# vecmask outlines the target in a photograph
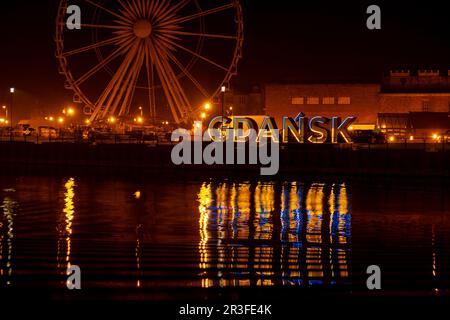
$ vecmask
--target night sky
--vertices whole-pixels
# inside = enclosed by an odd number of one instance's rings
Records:
[[[450,68],[450,20],[445,1],[423,1],[419,4],[414,4],[409,1],[391,1],[387,2],[373,1],[303,1],[281,0],[273,1],[243,0],[245,13],[245,34],[244,57],[240,64],[238,77],[234,78],[233,84],[239,87],[246,87],[258,83],[284,81],[313,81],[378,82],[383,72],[393,68]],[[1,36],[0,59],[0,103],[7,101],[8,89],[12,85],[18,88],[18,108],[54,109],[71,101],[71,93],[63,88],[64,79],[57,71],[57,62],[54,54],[55,46],[53,41],[55,17],[58,4],[56,0],[41,0],[37,1],[0,1],[0,30]],[[371,4],[378,4],[382,10],[382,30],[373,31],[366,29],[366,8]]]

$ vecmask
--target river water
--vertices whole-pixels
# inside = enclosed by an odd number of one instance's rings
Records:
[[[446,183],[419,181],[398,182],[388,181],[304,180],[267,182],[216,180],[194,181],[186,180],[170,181],[160,178],[97,178],[82,176],[26,176],[18,178],[5,176],[0,181],[0,292],[41,292],[51,299],[70,299],[72,293],[66,289],[66,269],[74,264],[81,268],[82,291],[79,296],[88,299],[152,299],[173,300],[187,298],[207,298],[223,290],[237,295],[247,289],[305,292],[336,292],[362,294],[366,292],[367,266],[376,265],[381,269],[382,290],[385,294],[446,295],[450,286],[450,189]]]

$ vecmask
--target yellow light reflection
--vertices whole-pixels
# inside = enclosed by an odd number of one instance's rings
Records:
[[[11,285],[11,281],[13,270],[12,260],[13,250],[14,228],[14,221],[15,207],[17,206],[17,202],[7,195],[4,199],[2,206],[3,211],[3,215],[6,221],[6,252],[6,258],[5,269],[1,268],[1,275],[6,277],[6,285]],[[1,255],[2,250],[0,253],[0,262],[3,258]],[[15,192],[15,190],[7,190],[10,192]],[[4,238],[2,233],[1,242]]]
[[[323,211],[324,194],[323,190],[325,185],[317,184],[313,184],[308,192],[306,200],[307,221],[306,232],[307,230],[306,240],[310,243],[322,244],[322,233]]]
[[[345,184],[337,184],[330,186],[323,184],[313,184],[309,187],[304,184],[290,182],[280,185],[260,182],[255,184],[249,183],[204,183],[198,192],[199,210],[199,229],[200,285],[205,288],[214,287],[292,285],[309,285],[324,284],[326,280],[334,284],[337,278],[345,278],[349,276],[348,250],[351,222],[348,190]],[[324,241],[324,237],[330,237],[330,242]],[[328,213],[330,213],[329,229],[328,225]],[[332,278],[328,279],[331,272]],[[279,243],[273,243],[278,239]]]
[[[198,195],[199,207],[200,218],[199,219],[200,241],[199,246],[200,259],[200,263],[199,268],[205,270],[208,268],[209,260],[207,247],[209,238],[208,230],[209,214],[209,208],[211,204],[212,200],[212,194],[211,185],[205,183],[202,186]],[[209,279],[202,279],[202,287],[206,288],[209,287]]]
[[[75,211],[74,199],[75,197],[75,180],[71,177],[64,185],[64,203],[62,223],[59,229],[60,236],[58,243],[58,268],[63,270],[61,271],[65,274],[67,269],[71,267],[71,262],[70,262],[72,246],[72,242],[71,238],[73,233],[73,223]]]

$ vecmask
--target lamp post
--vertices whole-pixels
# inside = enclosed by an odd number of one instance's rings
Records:
[[[13,115],[14,99],[15,89],[16,88],[12,87],[10,89],[11,98],[9,114],[10,116],[10,124],[11,128],[10,133],[10,138],[11,142],[13,139]]]
[[[221,87],[222,99],[222,133],[223,135],[224,123],[224,115],[225,103],[225,99],[226,87],[224,86]]]

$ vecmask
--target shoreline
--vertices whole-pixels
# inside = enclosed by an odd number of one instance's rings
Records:
[[[144,144],[101,144],[95,145],[76,143],[48,143],[38,144],[22,142],[0,142],[0,172],[7,172],[21,171],[25,173],[71,171],[98,174],[131,174],[156,176],[161,175],[187,176],[191,175],[200,178],[220,177],[271,180],[289,176],[359,177],[420,178],[450,179],[450,144],[423,144],[353,145],[302,145],[296,144],[280,145],[280,170],[276,176],[260,176],[261,165],[174,165],[171,160],[172,145],[164,145],[152,146]]]

